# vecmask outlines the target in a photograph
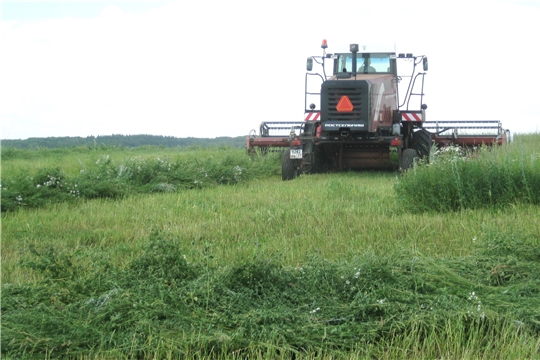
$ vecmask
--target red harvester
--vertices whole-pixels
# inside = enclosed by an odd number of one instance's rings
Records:
[[[397,166],[390,155],[396,153],[399,168],[405,170],[412,166],[415,158],[429,157],[432,145],[445,146],[452,144],[463,146],[472,146],[502,144],[511,140],[509,131],[503,129],[500,121],[426,121],[426,106],[423,102],[424,77],[428,68],[428,59],[425,55],[399,54],[392,52],[360,52],[357,44],[350,44],[350,52],[331,54],[326,54],[327,44],[323,39],[323,55],[307,58],[307,72],[305,76],[305,120],[297,122],[262,122],[258,136],[253,129],[246,139],[247,152],[253,154],[258,150],[263,154],[273,149],[282,151],[282,180],[290,180],[302,173],[364,168],[389,168]],[[413,97],[419,100],[418,108],[410,109],[409,104]],[[311,91],[313,80],[320,81],[320,89]],[[407,75],[398,75],[398,62],[400,68],[408,69]],[[313,72],[314,63],[320,66],[320,72]],[[332,73],[327,75],[326,70],[330,65]],[[308,99],[313,101],[308,107]]]

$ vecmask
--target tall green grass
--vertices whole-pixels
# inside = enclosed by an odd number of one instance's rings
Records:
[[[14,211],[20,208],[36,208],[52,203],[71,202],[81,199],[106,198],[118,198],[140,193],[174,192],[182,190],[243,182],[253,179],[267,177],[277,173],[279,157],[271,155],[254,161],[243,151],[239,149],[223,148],[225,149],[208,149],[184,150],[173,154],[169,148],[156,153],[126,157],[135,151],[128,149],[108,149],[97,151],[81,151],[86,156],[83,161],[79,156],[80,152],[69,155],[67,148],[61,151],[47,150],[39,158],[36,150],[11,150],[2,157],[7,163],[2,170],[1,193],[1,211]],[[28,163],[28,158],[42,165],[36,168]],[[109,155],[110,150],[114,156]]]
[[[407,207],[413,211],[451,211],[468,208],[473,209],[485,207],[491,208],[511,206],[520,203],[540,205],[540,134],[535,134],[515,136],[516,141],[507,145],[498,147],[482,147],[471,153],[455,147],[448,147],[436,151],[431,158],[430,163],[419,163],[397,180],[395,187],[396,194],[402,205]]]
[[[155,146],[143,146],[132,148],[108,146],[94,147],[52,148],[39,148],[27,149],[1,148],[2,172],[3,177],[10,177],[18,174],[22,169],[31,174],[43,168],[60,167],[67,175],[78,175],[81,169],[90,168],[104,156],[108,156],[113,163],[118,164],[135,158],[144,159],[164,159],[172,161],[186,161],[195,159],[220,158],[229,153],[245,156],[245,150],[228,147],[210,147],[206,148],[197,146],[170,148]]]

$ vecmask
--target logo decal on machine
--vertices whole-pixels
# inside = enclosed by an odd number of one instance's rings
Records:
[[[354,108],[354,107],[351,101],[347,95],[343,95],[340,99],[336,107],[337,111],[340,112],[351,112]]]
[[[384,87],[384,83],[381,83],[380,87],[379,88],[379,92],[377,98],[376,111],[374,119],[376,121],[380,121],[379,116],[380,106],[383,94],[385,89]]]
[[[326,123],[324,124],[325,128],[363,128],[365,125],[361,123]]]

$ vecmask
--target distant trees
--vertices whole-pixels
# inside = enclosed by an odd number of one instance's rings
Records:
[[[170,136],[144,135],[118,135],[114,134],[109,136],[67,137],[30,138],[23,140],[0,140],[1,147],[5,148],[9,147],[23,149],[37,148],[41,147],[46,148],[94,147],[107,146],[129,147],[152,146],[172,147],[187,146],[200,146],[204,147],[213,146],[240,147],[245,146],[245,136],[233,137],[201,138],[188,137],[186,138],[178,138]]]

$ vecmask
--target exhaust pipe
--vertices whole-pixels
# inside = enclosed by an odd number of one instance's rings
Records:
[[[353,69],[352,72],[355,76],[357,72],[357,56],[358,48],[359,50],[358,44],[350,44],[350,50],[353,55],[352,60],[352,65]]]

